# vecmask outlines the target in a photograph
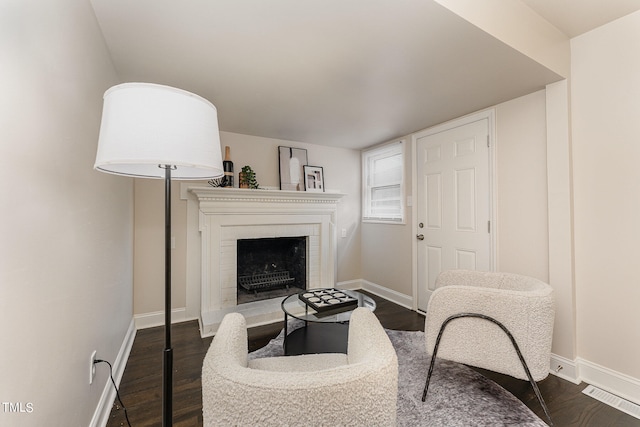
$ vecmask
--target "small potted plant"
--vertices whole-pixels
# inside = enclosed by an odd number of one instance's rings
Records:
[[[256,174],[249,165],[243,167],[239,173],[239,188],[257,189],[260,187],[256,179]]]

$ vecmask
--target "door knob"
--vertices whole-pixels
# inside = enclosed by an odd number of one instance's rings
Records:
[[[423,234],[419,234],[415,237],[419,240],[424,240],[424,236]]]

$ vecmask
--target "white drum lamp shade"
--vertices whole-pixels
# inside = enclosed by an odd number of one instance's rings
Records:
[[[189,92],[162,85],[143,83],[127,83],[112,87],[105,92],[102,118],[96,159],[94,168],[101,171],[121,175],[146,178],[165,178],[165,166],[171,166],[171,178],[181,180],[207,179],[219,177],[224,174],[222,163],[216,107],[205,99]]]

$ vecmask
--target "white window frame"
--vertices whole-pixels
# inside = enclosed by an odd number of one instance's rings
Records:
[[[405,190],[406,160],[406,144],[405,140],[400,140],[363,150],[362,155],[362,222],[369,223],[400,224],[405,224],[406,218],[405,200],[406,198]],[[369,169],[370,161],[375,158],[384,157],[397,154],[401,155],[402,167],[400,182],[391,184],[400,186],[400,213],[399,217],[382,217],[371,215],[371,190],[376,187],[371,185],[371,178]]]

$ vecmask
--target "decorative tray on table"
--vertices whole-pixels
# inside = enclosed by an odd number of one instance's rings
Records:
[[[316,311],[319,312],[341,308],[347,308],[355,306],[358,304],[358,300],[350,296],[343,291],[333,288],[325,288],[321,289],[310,289],[299,293],[299,299]]]

